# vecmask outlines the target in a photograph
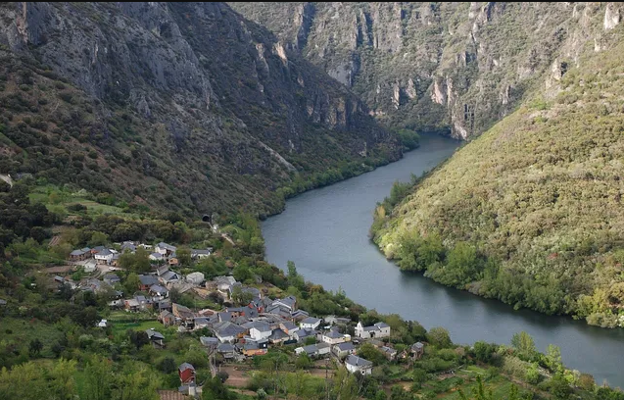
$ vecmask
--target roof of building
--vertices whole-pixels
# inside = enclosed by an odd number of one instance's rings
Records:
[[[318,348],[316,344],[311,344],[313,345],[304,346],[303,349],[307,354],[311,354],[316,352],[317,350],[318,352]]]
[[[211,255],[212,253],[212,249],[210,248],[202,250],[203,249],[191,249],[191,256],[204,255]]]
[[[387,328],[391,327],[387,324],[383,322],[380,322],[373,324],[379,328]]]
[[[161,279],[169,281],[174,280],[178,280],[179,278],[179,277],[175,272],[171,271],[168,271],[161,275]]]
[[[217,351],[221,353],[228,352],[234,352],[234,346],[229,343],[220,343],[217,347]]]
[[[113,273],[108,273],[104,275],[103,279],[106,280],[120,280],[119,276]]]
[[[417,342],[412,345],[412,349],[416,350],[420,350],[420,349],[424,348],[424,344],[420,342]]]
[[[342,343],[334,345],[341,351],[350,351],[355,349],[355,347],[352,342],[344,342]]]
[[[109,256],[113,254],[108,248],[106,248],[95,254],[98,256]]]
[[[282,323],[284,329],[285,329],[289,331],[298,329],[298,327],[293,323],[289,321],[286,321]]]
[[[169,251],[176,251],[177,248],[174,246],[168,244],[164,242],[161,242],[156,245],[157,247],[165,249]]]
[[[373,366],[373,363],[360,357],[354,355],[350,355],[346,358],[345,363],[354,366],[364,368],[368,368]]]
[[[306,337],[315,335],[316,332],[314,330],[306,329],[301,329],[294,333],[300,338],[304,338]]]
[[[339,338],[343,337],[343,334],[335,330],[331,330],[325,333],[324,332],[324,336],[334,339],[335,338]]]
[[[379,349],[383,352],[388,354],[392,354],[397,353],[397,350],[394,349],[386,346],[383,346]]]
[[[270,337],[271,340],[279,340],[288,337],[288,334],[287,334],[283,331],[280,329],[274,329]]]
[[[201,338],[200,336],[200,341],[202,344],[203,345],[207,346],[212,345],[216,345],[220,342],[219,341],[217,338],[213,337],[208,337],[202,336]]]
[[[150,257],[156,260],[159,260],[164,258],[164,256],[160,253],[155,252],[150,254]]]
[[[183,363],[179,366],[179,370],[180,372],[185,370],[190,369],[194,371],[195,369],[192,365],[186,362],[184,363]]]
[[[161,340],[165,338],[162,334],[156,331],[152,328],[148,329],[146,331],[147,334],[149,339],[157,339]]]
[[[158,281],[156,278],[156,277],[149,275],[139,275],[139,278],[142,285],[150,286],[158,283]]]
[[[267,332],[271,331],[271,328],[269,324],[263,321],[255,321],[257,322],[253,322],[253,327],[251,327],[261,332]]]
[[[244,332],[245,329],[230,322],[222,322],[220,326],[215,328],[215,333],[219,336],[224,337],[235,336]]]
[[[156,284],[155,284],[151,286],[149,290],[152,292],[159,293],[165,293],[169,291],[164,287],[160,285]]]
[[[82,249],[74,250],[69,254],[72,256],[80,256],[85,254],[85,253],[90,251],[90,249],[86,248],[87,250]]]
[[[317,318],[312,317],[308,317],[301,321],[302,324],[315,324],[320,322],[321,320]]]

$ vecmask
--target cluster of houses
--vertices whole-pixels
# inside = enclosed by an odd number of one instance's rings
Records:
[[[360,321],[355,328],[353,338],[345,332],[350,319],[328,316],[323,319],[316,318],[297,308],[297,299],[293,296],[275,299],[266,298],[259,289],[243,285],[230,276],[220,276],[206,282],[202,273],[196,272],[184,276],[170,269],[179,263],[176,253],[177,247],[162,242],[152,246],[125,241],[116,249],[101,247],[74,250],[70,255],[71,261],[82,262],[95,270],[98,264],[115,266],[120,254],[124,252],[135,252],[139,246],[152,251],[148,257],[153,263],[153,272],[141,275],[134,295],[123,298],[122,292],[117,292],[116,299],[108,303],[112,307],[124,309],[129,312],[155,312],[163,326],[177,326],[180,332],[207,329],[213,336],[201,336],[200,343],[211,352],[220,354],[224,360],[242,360],[267,353],[269,347],[287,344],[299,344],[294,353],[315,358],[332,356],[344,362],[347,370],[353,373],[371,374],[373,363],[356,355],[358,345],[364,341],[373,344],[390,360],[407,357],[408,351],[401,354],[382,340],[390,337],[391,327],[381,321],[370,326],[363,326]],[[231,305],[234,293],[245,293],[249,303],[239,307],[227,307],[223,312],[208,309],[196,310],[169,301],[169,292],[174,289],[181,293],[192,291],[194,295],[204,298],[215,295],[222,297],[225,302]],[[100,279],[90,278],[76,286],[85,290],[97,291],[113,288],[122,281],[115,272],[108,272]],[[179,372],[182,385],[187,388],[194,385],[195,373],[193,366],[186,363],[180,366]],[[159,348],[165,346],[165,336],[153,328],[145,331],[153,346]],[[191,249],[191,257],[195,260],[210,256],[211,249],[201,250]],[[423,353],[424,346],[419,341],[410,348],[413,357],[419,358]],[[58,283],[68,283],[66,278],[56,277]]]
[[[87,247],[80,249],[73,250],[69,256],[70,261],[77,262],[81,262],[86,272],[94,272],[98,264],[105,265],[116,266],[121,253],[127,252],[134,253],[139,248],[143,248],[150,252],[149,257],[151,262],[173,266],[178,265],[179,261],[178,257],[176,253],[178,247],[162,242],[153,246],[148,244],[126,241],[118,245],[119,250],[111,247],[99,246],[92,248]],[[197,260],[208,257],[212,254],[212,248],[205,249],[190,249],[190,255],[193,260]]]

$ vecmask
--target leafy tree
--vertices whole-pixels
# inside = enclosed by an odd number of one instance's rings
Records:
[[[562,368],[561,352],[559,347],[551,344],[549,344],[547,348],[546,357],[546,362],[547,366],[550,370],[554,372],[561,368]]]
[[[534,385],[538,383],[540,379],[540,375],[536,364],[532,363],[527,369],[525,375],[525,380],[529,383]]]
[[[147,333],[144,331],[140,331],[128,330],[128,337],[131,343],[135,346],[137,350],[149,343],[149,339]]]
[[[243,291],[241,286],[238,285],[233,288],[231,296],[232,299],[237,306],[241,306],[248,305],[253,299],[253,295],[249,292]]]
[[[120,255],[118,262],[120,267],[126,270],[131,272],[140,273],[149,272],[151,268],[149,258],[149,254],[147,250],[139,246],[134,254],[130,253],[124,253]]]
[[[380,365],[386,362],[386,359],[382,352],[377,349],[376,347],[369,343],[364,343],[358,350],[358,356],[359,356],[369,361],[373,362],[374,365]]]
[[[102,245],[106,245],[108,242],[108,235],[102,232],[96,231],[92,233],[91,238],[88,243],[88,245],[93,247]]]
[[[403,387],[399,385],[396,385],[391,388],[390,400],[413,400],[414,396],[403,388]]]
[[[38,339],[34,339],[30,341],[29,346],[29,355],[34,358],[35,357],[39,356],[41,351],[43,348],[43,343]]]
[[[522,359],[527,360],[533,360],[537,352],[533,339],[527,332],[523,331],[513,335],[511,343],[513,347],[517,350],[518,354]]]
[[[223,383],[219,377],[216,376],[212,378],[207,380],[202,389],[202,400],[231,400],[236,399],[236,394],[230,391]]]
[[[161,360],[159,364],[159,368],[163,373],[168,374],[174,372],[178,369],[177,368],[175,360],[171,357],[166,357]]]
[[[111,398],[112,375],[112,370],[109,360],[99,356],[95,356],[90,359],[84,370],[84,384],[81,393],[81,400],[107,400]]]
[[[176,253],[178,259],[182,266],[190,266],[192,261],[190,248],[183,246],[177,248]]]
[[[547,385],[549,392],[553,394],[556,398],[561,399],[569,399],[572,390],[562,373],[558,372],[552,377],[550,381],[548,381]]]
[[[448,330],[441,327],[436,327],[429,330],[427,334],[427,340],[433,345],[439,348],[446,348],[451,346],[452,344]]]
[[[489,344],[483,341],[479,341],[474,344],[473,350],[476,360],[485,363],[489,363],[498,346],[494,344]]]
[[[132,295],[134,293],[139,289],[141,282],[139,276],[135,273],[130,273],[126,278],[124,286],[128,295]]]

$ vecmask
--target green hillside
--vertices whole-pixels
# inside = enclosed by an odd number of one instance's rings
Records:
[[[484,296],[499,299],[516,307],[525,307],[551,314],[570,314],[594,324],[607,327],[622,326],[624,299],[624,208],[622,204],[624,165],[624,45],[620,45],[578,61],[580,67],[570,69],[560,80],[481,136],[461,149],[446,163],[417,184],[414,191],[396,187],[391,198],[377,209],[373,231],[374,240],[389,258],[395,259],[404,271],[422,271],[434,280]],[[408,195],[392,210],[405,191]]]

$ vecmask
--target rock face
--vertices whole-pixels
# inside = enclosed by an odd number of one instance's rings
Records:
[[[329,3],[288,3],[287,7],[279,3],[232,3],[232,7],[248,18],[268,27],[286,45],[301,52],[306,58],[355,91],[367,104],[377,118],[390,126],[439,131],[449,130],[453,136],[466,139],[479,134],[513,110],[531,89],[542,84],[548,79],[555,59],[561,63],[575,64],[586,43],[594,39],[598,52],[606,49],[600,44],[606,32],[615,28],[621,21],[622,7],[620,3],[396,3]],[[588,21],[600,21],[600,29]]]
[[[57,98],[62,85],[91,110],[74,108],[84,126],[70,121],[55,123],[56,134],[30,133],[50,143],[47,152],[73,152],[78,145],[87,152],[96,151],[98,171],[57,171],[64,179],[77,184],[82,173],[101,183],[99,190],[107,190],[126,198],[138,198],[156,205],[165,197],[175,199],[175,208],[190,210],[231,209],[246,205],[266,213],[278,210],[284,200],[271,192],[274,188],[346,165],[376,164],[400,158],[400,149],[393,136],[377,126],[365,105],[351,92],[304,59],[293,48],[305,47],[310,27],[310,7],[305,5],[292,15],[297,41],[288,44],[278,41],[272,33],[232,11],[225,3],[23,3],[3,3],[0,7],[0,53],[4,62],[2,95],[27,97],[42,91],[61,107],[38,104],[38,111],[13,109],[4,111],[3,119],[20,112],[32,119],[34,115],[52,115],[61,109],[72,113],[72,104]],[[22,151],[36,151],[26,140],[2,172],[19,172],[25,169],[41,175],[46,165],[26,166]],[[12,141],[20,135],[12,120],[4,133]],[[116,181],[101,176],[101,170],[119,171]],[[27,70],[31,79],[21,83],[20,72]],[[365,148],[372,157],[363,158],[360,154]],[[91,132],[85,130],[84,121],[89,121]]]

